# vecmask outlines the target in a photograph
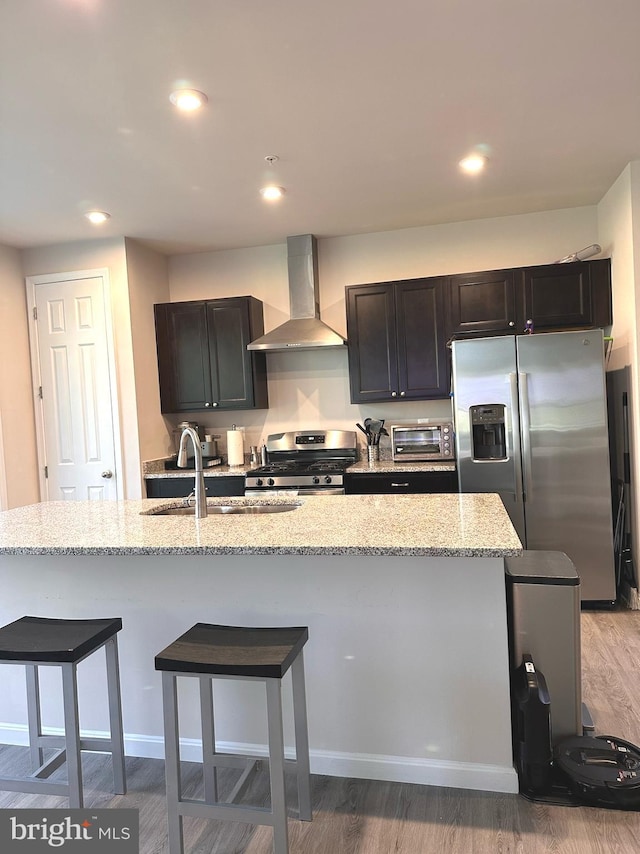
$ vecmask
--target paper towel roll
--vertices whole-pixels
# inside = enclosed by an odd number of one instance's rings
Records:
[[[243,434],[241,430],[229,430],[227,433],[227,446],[228,466],[243,465],[244,463]]]

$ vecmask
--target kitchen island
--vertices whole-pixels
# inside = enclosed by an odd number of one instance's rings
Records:
[[[305,649],[312,772],[509,792],[518,791],[511,751],[507,633],[503,559],[521,552],[521,545],[497,495],[364,495],[298,498],[294,511],[260,515],[211,515],[205,518],[147,515],[156,508],[180,504],[179,500],[44,503],[0,513],[0,568],[3,591],[0,616],[2,625],[25,614],[80,618],[121,616],[120,652],[126,750],[129,755],[163,757],[161,682],[153,667],[154,654],[197,621],[244,625],[309,625],[310,639]],[[266,743],[266,724],[260,685],[231,682],[216,683],[217,733],[221,750],[260,752]],[[26,742],[23,677],[20,668],[3,666],[0,699],[0,742]],[[107,726],[99,656],[82,663],[79,674],[82,731],[103,733]],[[185,679],[182,737],[184,759],[198,758],[197,697]],[[62,726],[55,675],[45,670],[42,676],[44,725]],[[207,503],[266,503],[264,499],[230,498]],[[285,719],[285,740],[291,745],[291,719]]]

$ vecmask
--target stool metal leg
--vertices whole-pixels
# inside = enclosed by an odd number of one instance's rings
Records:
[[[310,771],[305,682],[303,653],[302,649],[292,664],[292,691],[293,695],[296,759],[299,819],[306,821],[312,821],[310,784]]]
[[[105,646],[110,728],[111,749],[114,785],[114,792],[120,794],[126,794],[126,782],[124,758],[124,742],[118,652],[117,640],[115,636],[108,640]]]
[[[281,680],[266,678],[268,730],[270,782],[271,790],[271,805],[273,816],[273,842],[274,854],[288,854],[288,833],[286,803],[284,765],[284,743],[282,717]]]
[[[74,808],[83,808],[82,770],[77,693],[77,669],[74,663],[61,664],[62,674],[65,744],[69,791],[69,807]]]
[[[213,705],[213,681],[211,677],[200,675],[199,679],[203,761],[204,797],[205,803],[212,804],[218,802],[217,769],[213,759],[216,751]]]
[[[38,667],[35,665],[26,664],[25,667],[26,676],[27,698],[28,727],[30,751],[32,766],[34,771],[41,767],[44,761],[44,751],[39,745],[39,740],[42,733]]]
[[[169,854],[184,854],[183,831],[183,819],[178,809],[178,803],[181,799],[181,788],[177,691],[177,682],[175,674],[164,670],[162,677],[165,753],[165,768]]]

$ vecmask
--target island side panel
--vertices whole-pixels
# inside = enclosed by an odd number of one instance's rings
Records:
[[[124,721],[128,755],[163,757],[160,677],[153,667],[154,654],[197,621],[243,625],[309,625],[310,639],[305,650],[312,770],[316,773],[515,792],[518,782],[512,765],[504,572],[502,558],[266,555],[86,556],[0,556],[3,596],[0,615],[3,624],[26,614],[68,617],[122,616],[124,625],[120,638]],[[248,683],[216,682],[217,733],[222,749],[252,750],[267,743],[262,686]],[[5,742],[25,741],[22,669],[3,665],[0,704],[0,739]],[[105,694],[101,689],[103,663],[94,656],[80,666],[80,696],[83,730],[101,732],[107,729]],[[185,701],[181,729],[185,759],[198,757],[198,706],[194,680],[180,680]],[[54,671],[43,674],[45,722],[54,727],[62,726]],[[287,744],[292,744],[290,713],[286,720]]]

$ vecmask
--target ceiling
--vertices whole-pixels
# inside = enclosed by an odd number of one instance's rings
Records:
[[[167,254],[283,243],[286,235],[312,233],[321,238],[596,204],[629,162],[640,158],[640,3],[636,0],[417,0],[15,0],[1,0],[0,5],[0,243],[19,248],[114,235],[134,237]],[[179,85],[206,91],[210,102],[199,114],[178,114],[168,96]],[[458,171],[458,160],[478,145],[490,153],[487,170],[471,178]],[[280,203],[266,203],[257,191],[271,180],[287,189]],[[110,212],[112,218],[99,229],[82,216],[93,207]],[[269,154],[280,158],[272,167],[264,160]]]

